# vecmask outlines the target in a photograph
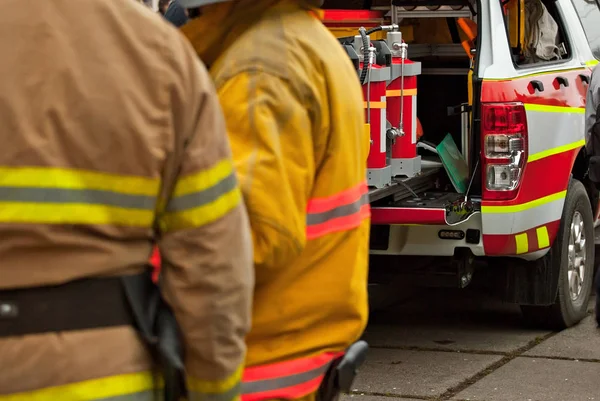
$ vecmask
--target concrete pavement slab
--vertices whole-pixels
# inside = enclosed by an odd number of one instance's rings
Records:
[[[519,307],[514,305],[504,304],[493,298],[488,298],[477,293],[446,291],[439,291],[432,294],[418,296],[409,302],[389,308],[374,314],[364,336],[372,347],[418,347],[429,349],[471,350],[501,352],[512,352],[526,345],[530,342],[549,333],[548,331],[529,329],[525,327]]]
[[[515,401],[579,401],[600,400],[600,394],[598,390],[598,377],[600,377],[600,363],[530,358],[520,358],[513,360],[456,395],[452,400]]]
[[[596,327],[594,319],[590,316],[582,321],[579,325],[568,329],[561,332],[552,337],[528,351],[525,355],[537,356],[560,357],[567,358],[600,360],[600,332]]]
[[[429,349],[473,350],[480,351],[509,353],[525,346],[532,341],[547,334],[547,332],[533,330],[492,327],[481,325],[474,325],[464,324],[431,326],[411,324],[407,326],[391,325],[373,325],[368,328],[363,338],[373,347],[401,347],[409,348],[413,347]]]
[[[383,396],[372,396],[356,394],[349,395],[342,395],[340,398],[341,401],[414,401],[418,399],[412,398],[385,397]]]
[[[438,396],[499,360],[502,356],[492,355],[477,355],[449,352],[407,351],[402,350],[370,349],[367,362],[360,372],[353,387],[356,391],[365,393],[402,396],[406,397],[417,396],[424,397]]]

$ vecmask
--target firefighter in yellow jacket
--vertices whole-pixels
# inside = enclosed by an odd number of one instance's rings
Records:
[[[331,360],[361,336],[367,320],[367,273],[370,214],[366,182],[366,161],[369,150],[369,137],[365,130],[363,99],[356,72],[342,47],[319,20],[318,2],[297,0],[179,0],[186,7],[200,6],[200,16],[181,28],[209,69],[216,86],[224,113],[236,168],[249,214],[254,242],[255,287],[252,329],[247,338],[248,350],[242,400],[315,398],[315,393]]]
[[[0,18],[0,118],[2,122],[0,168],[0,401],[154,400],[163,379],[154,375],[154,363],[132,326],[118,278],[143,270],[156,240],[164,260],[162,290],[179,323],[185,344],[185,363],[190,399],[235,399],[245,354],[244,336],[249,329],[253,283],[251,233],[234,172],[222,114],[210,76],[183,35],[148,8],[130,0],[44,1],[6,0]]]

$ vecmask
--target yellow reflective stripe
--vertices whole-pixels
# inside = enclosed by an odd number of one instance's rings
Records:
[[[585,62],[586,66],[594,66],[598,64],[600,62],[597,60],[590,60]]]
[[[33,167],[0,167],[0,222],[7,223],[76,224],[110,225],[144,227],[150,227],[154,221],[156,199],[160,186],[160,180],[144,177],[110,174],[86,170]]]
[[[528,162],[532,162],[540,159],[579,148],[583,147],[585,144],[585,140],[581,140],[579,141],[557,147],[549,149],[544,151],[529,155]]]
[[[169,202],[166,208],[166,212],[160,220],[161,229],[165,232],[189,228],[199,227],[222,218],[239,204],[242,198],[231,160],[223,160],[206,170],[184,177],[177,183],[173,198]]]
[[[140,393],[148,392],[153,393],[155,389],[160,388],[162,384],[149,372],[140,372],[89,380],[65,385],[50,387],[29,392],[18,393],[5,395],[0,395],[0,401],[76,401],[106,399],[113,399],[116,401],[143,400],[145,398],[140,397]]]
[[[75,204],[0,202],[0,223],[28,223],[51,224],[73,224],[106,225],[141,227],[151,227],[153,223],[155,214],[153,210],[145,210],[127,209],[118,207],[101,205]]]
[[[188,390],[192,392],[208,394],[221,393],[226,393],[233,389],[237,389],[239,393],[239,387],[241,380],[244,366],[240,365],[235,372],[225,379],[212,381],[198,379],[190,376],[187,377]]]
[[[127,175],[110,174],[85,170],[54,168],[30,167],[0,167],[0,187],[25,187],[48,188],[79,189],[109,191],[132,195],[138,195],[157,196],[160,185],[160,180],[151,178]]]
[[[548,231],[546,226],[542,226],[537,228],[536,231],[538,243],[538,248],[541,249],[546,248],[550,246],[549,236]]]
[[[381,109],[386,108],[386,102],[381,102],[374,101],[370,102],[370,108],[373,109]],[[363,105],[366,110],[368,107],[367,102],[363,102],[365,103]]]
[[[556,106],[533,104],[527,103],[523,105],[527,111],[547,112],[556,113],[568,113],[581,114],[585,114],[585,109],[577,107],[570,107]]]
[[[229,159],[223,159],[211,167],[201,171],[181,177],[178,181],[173,192],[173,197],[178,197],[205,190],[215,185],[233,173],[234,170],[232,161]]]
[[[242,198],[240,189],[237,187],[222,195],[214,201],[198,207],[180,212],[168,213],[161,219],[161,229],[165,232],[189,228],[199,227],[215,221],[223,217],[232,210],[240,203]]]
[[[505,206],[481,206],[482,213],[509,213],[520,212],[534,208],[566,197],[566,190],[557,193],[528,202],[521,204]]]
[[[394,90],[387,90],[386,92],[386,96],[389,97],[397,97],[402,96],[402,90],[398,89]],[[417,95],[417,89],[405,89],[404,92],[404,96],[413,96]]]
[[[522,234],[515,235],[516,247],[516,253],[519,254],[523,254],[528,252],[528,238],[526,233],[522,233]]]

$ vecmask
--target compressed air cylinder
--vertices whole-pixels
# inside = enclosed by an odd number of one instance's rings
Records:
[[[370,121],[372,145],[370,151],[368,159],[368,168],[385,168],[387,164],[386,155],[387,150],[386,145],[386,89],[387,83],[384,75],[386,71],[389,77],[389,68],[382,67],[374,65],[371,71],[370,91],[367,84],[363,85],[363,91],[365,115],[366,120]],[[366,101],[370,99],[370,104]]]
[[[416,63],[406,59],[404,68],[405,72],[404,83],[404,88],[402,93],[401,84],[402,78],[398,77],[392,80],[387,89],[387,116],[388,120],[393,127],[400,128],[400,102],[403,101],[403,108],[404,118],[402,119],[404,136],[397,139],[392,146],[392,158],[412,158],[416,156],[417,128],[416,117],[417,75],[410,76],[405,74],[415,72],[415,67],[420,68],[420,63]],[[397,65],[396,58],[393,58],[393,70]]]
[[[387,116],[386,102],[387,82],[390,78],[390,68],[388,67],[373,65],[369,74],[370,83],[368,82],[363,85],[363,90],[365,117],[370,126],[371,145],[367,162],[368,172],[368,185],[378,188],[388,185],[391,181],[391,168],[387,162],[386,120]]]
[[[421,74],[421,63],[410,61],[404,53],[404,61],[399,46],[402,42],[401,32],[389,32],[387,41],[392,53],[391,79],[387,87],[387,118],[391,126],[398,129],[402,133],[391,142],[391,158],[392,176],[402,175],[407,176],[413,176],[420,172],[421,165],[416,146],[417,142],[417,76]]]

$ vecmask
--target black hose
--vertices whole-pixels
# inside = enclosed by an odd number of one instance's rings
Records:
[[[364,27],[360,27],[359,32],[362,39],[363,45],[363,66],[361,71],[360,80],[361,85],[365,84],[369,67],[369,49],[370,45],[368,37],[366,31]]]
[[[369,35],[376,32],[384,30],[382,26],[379,26],[377,27],[372,28],[367,31],[366,32],[367,35]]]

